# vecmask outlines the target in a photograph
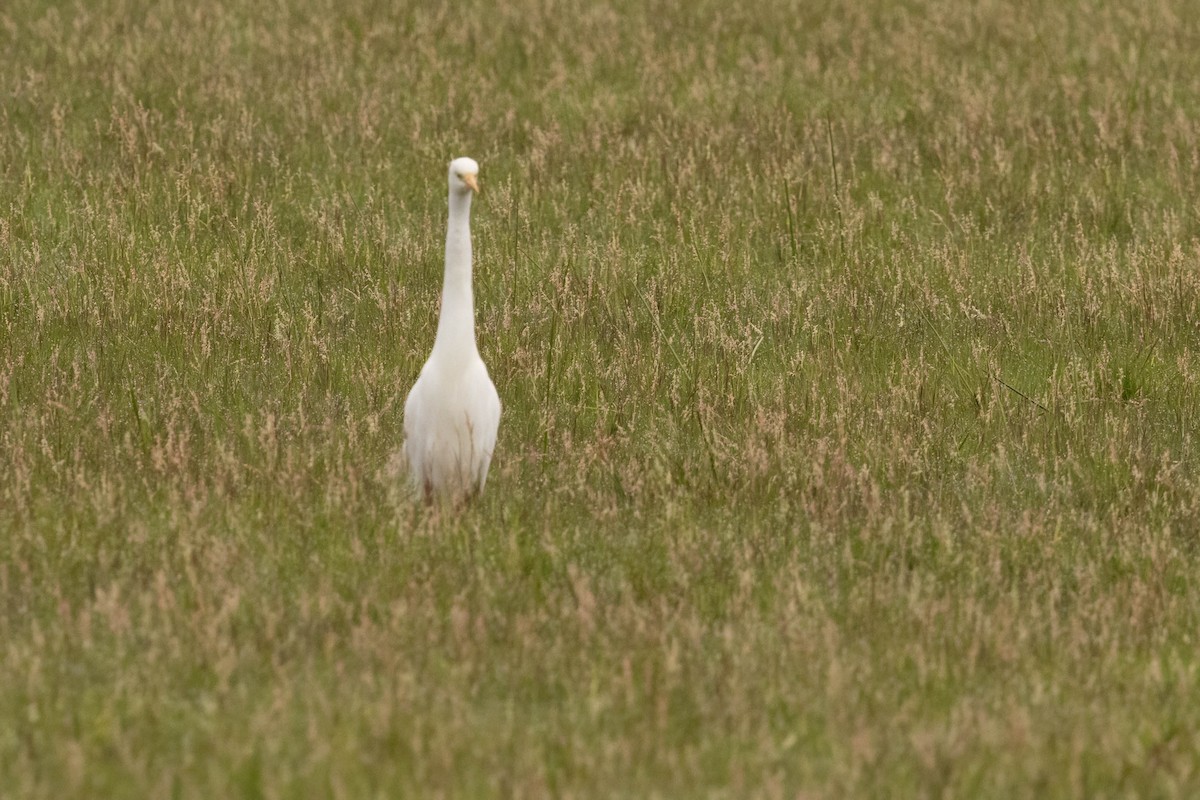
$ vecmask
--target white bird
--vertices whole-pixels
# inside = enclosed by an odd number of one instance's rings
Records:
[[[472,280],[472,248],[470,234],[470,210],[473,193],[478,192],[478,163],[466,157],[454,159],[449,165],[449,214],[445,253],[445,271],[439,323],[432,351],[406,401],[404,412],[405,451],[414,490],[429,500],[436,496],[459,500],[483,491],[495,446],[502,406],[476,344]]]

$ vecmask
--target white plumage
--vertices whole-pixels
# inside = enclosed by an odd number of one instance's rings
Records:
[[[428,500],[436,496],[458,500],[483,490],[496,441],[501,410],[498,394],[479,353],[475,339],[470,226],[470,207],[473,194],[478,191],[478,164],[470,158],[456,158],[449,166],[449,215],[445,254],[445,271],[440,318],[432,351],[406,401],[404,413],[405,450],[413,488]]]

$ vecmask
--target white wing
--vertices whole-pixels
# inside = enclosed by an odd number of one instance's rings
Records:
[[[473,478],[477,492],[483,490],[496,444],[501,413],[501,403],[496,389],[482,361],[479,361],[471,384],[471,392],[470,412],[474,474]]]

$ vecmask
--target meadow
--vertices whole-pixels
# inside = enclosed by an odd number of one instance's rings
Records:
[[[6,798],[761,797],[1196,797],[1200,789],[1200,7],[1186,0],[852,0],[387,3],[372,0],[11,2],[0,8],[0,600],[0,794]],[[432,344],[442,275],[447,160],[461,154],[480,161],[482,192],[473,209],[478,338],[505,409],[486,494],[458,512],[414,504],[396,474],[403,400]]]

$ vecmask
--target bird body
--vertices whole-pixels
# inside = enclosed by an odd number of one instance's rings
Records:
[[[445,274],[439,323],[433,349],[407,399],[404,413],[405,449],[413,489],[429,500],[435,496],[459,499],[481,492],[484,486],[496,442],[501,411],[499,396],[479,353],[475,337],[470,228],[470,209],[472,194],[477,191],[478,164],[469,158],[458,158],[450,163],[449,184],[449,215],[446,244]]]

